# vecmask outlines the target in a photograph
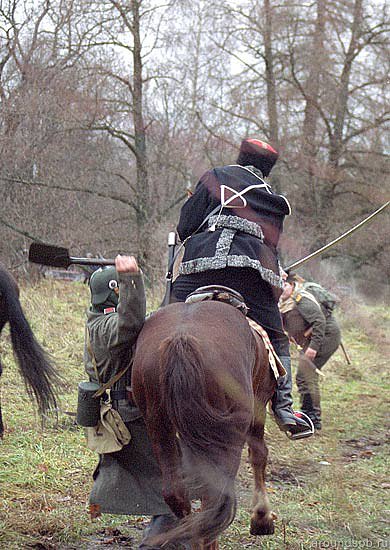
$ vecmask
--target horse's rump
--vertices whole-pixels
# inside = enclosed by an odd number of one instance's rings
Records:
[[[165,488],[164,497],[176,512],[177,500],[169,486],[180,483],[173,480],[172,465],[176,462],[181,469],[180,457],[175,452],[177,433],[185,462],[186,488],[195,489],[204,504],[204,511],[187,517],[169,534],[169,540],[199,538],[211,540],[230,524],[235,514],[234,480],[239,466],[242,449],[253,418],[253,403],[252,372],[257,357],[255,342],[245,317],[231,306],[216,302],[202,302],[194,304],[175,303],[160,310],[148,319],[138,338],[133,367],[133,390],[135,398],[143,414],[164,477],[171,477]]]
[[[244,316],[230,306],[214,302],[202,302],[197,304],[189,304],[177,303],[158,311],[148,319],[138,338],[133,368],[133,390],[136,396],[141,393],[139,407],[144,408],[144,399],[148,401],[147,405],[149,414],[155,403],[159,404],[171,419],[175,419],[181,425],[176,427],[180,436],[188,435],[188,442],[193,451],[204,452],[205,448],[202,432],[206,429],[215,433],[215,443],[224,438],[218,429],[223,425],[228,425],[230,420],[247,421],[253,410],[252,372],[256,358],[255,342]],[[198,427],[200,436],[197,442],[193,440],[194,426]],[[187,434],[187,419],[192,422]],[[141,388],[137,382],[142,381]]]
[[[179,333],[164,340],[160,346],[159,379],[162,396],[162,408],[178,434],[183,445],[203,461],[216,462],[221,466],[221,459],[236,446],[239,453],[252,415],[252,399],[249,387],[245,388],[241,381],[231,374],[229,364],[221,362],[219,367],[215,362],[210,370],[202,341],[191,335]]]

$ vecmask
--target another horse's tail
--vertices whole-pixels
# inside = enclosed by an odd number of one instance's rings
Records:
[[[201,511],[190,515],[180,521],[178,526],[159,539],[162,542],[183,541],[201,538],[212,542],[235,518],[236,502],[234,491],[234,478],[237,470],[243,443],[237,424],[236,412],[232,410],[220,410],[210,402],[210,384],[219,384],[206,369],[198,340],[191,335],[180,334],[167,338],[162,344],[160,350],[160,375],[161,393],[164,397],[163,405],[169,419],[177,431],[183,451],[189,461],[190,474],[192,484],[198,494],[202,495],[202,487],[207,487],[207,496]]]
[[[0,294],[5,310],[2,315],[9,322],[12,345],[28,394],[35,397],[40,415],[50,410],[56,410],[57,406],[56,392],[55,388],[61,385],[62,381],[51,361],[49,356],[37,341],[23,312],[19,299],[16,286],[10,276],[5,270],[1,270],[0,277]]]

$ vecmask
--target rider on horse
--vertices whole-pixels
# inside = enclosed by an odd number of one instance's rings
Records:
[[[275,419],[282,431],[288,432],[297,438],[311,435],[311,429],[303,419],[296,416],[292,407],[292,380],[288,338],[283,331],[278,302],[283,286],[277,250],[278,241],[283,228],[284,217],[292,212],[285,196],[274,193],[266,179],[278,158],[278,152],[269,144],[256,139],[244,139],[241,144],[237,164],[215,168],[206,172],[201,178],[194,193],[182,207],[177,232],[185,247],[184,257],[180,266],[179,274],[173,285],[173,297],[178,301],[185,301],[188,295],[199,287],[207,285],[223,285],[240,292],[249,308],[248,316],[265,328],[288,375],[278,379],[278,386],[272,404]]]

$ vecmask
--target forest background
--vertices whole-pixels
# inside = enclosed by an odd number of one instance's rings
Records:
[[[30,274],[26,252],[33,238],[69,248],[73,256],[89,253],[112,257],[119,251],[138,255],[150,289],[161,292],[166,268],[166,236],[176,225],[180,206],[203,172],[213,166],[234,163],[241,139],[250,136],[270,141],[281,153],[270,179],[274,190],[287,195],[294,212],[287,221],[281,247],[281,265],[286,265],[325,244],[361,220],[389,198],[388,129],[389,117],[389,4],[381,0],[318,0],[314,1],[260,0],[207,2],[203,0],[0,0],[0,257],[9,267]],[[372,298],[389,299],[389,215],[386,211],[366,228],[302,269],[301,274],[332,286],[332,280],[347,292],[356,291]]]

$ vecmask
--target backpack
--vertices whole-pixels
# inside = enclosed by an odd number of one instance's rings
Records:
[[[314,296],[314,297],[320,304],[324,310],[326,317],[330,316],[340,300],[337,296],[317,283],[309,281],[302,282],[302,289],[308,292]]]

